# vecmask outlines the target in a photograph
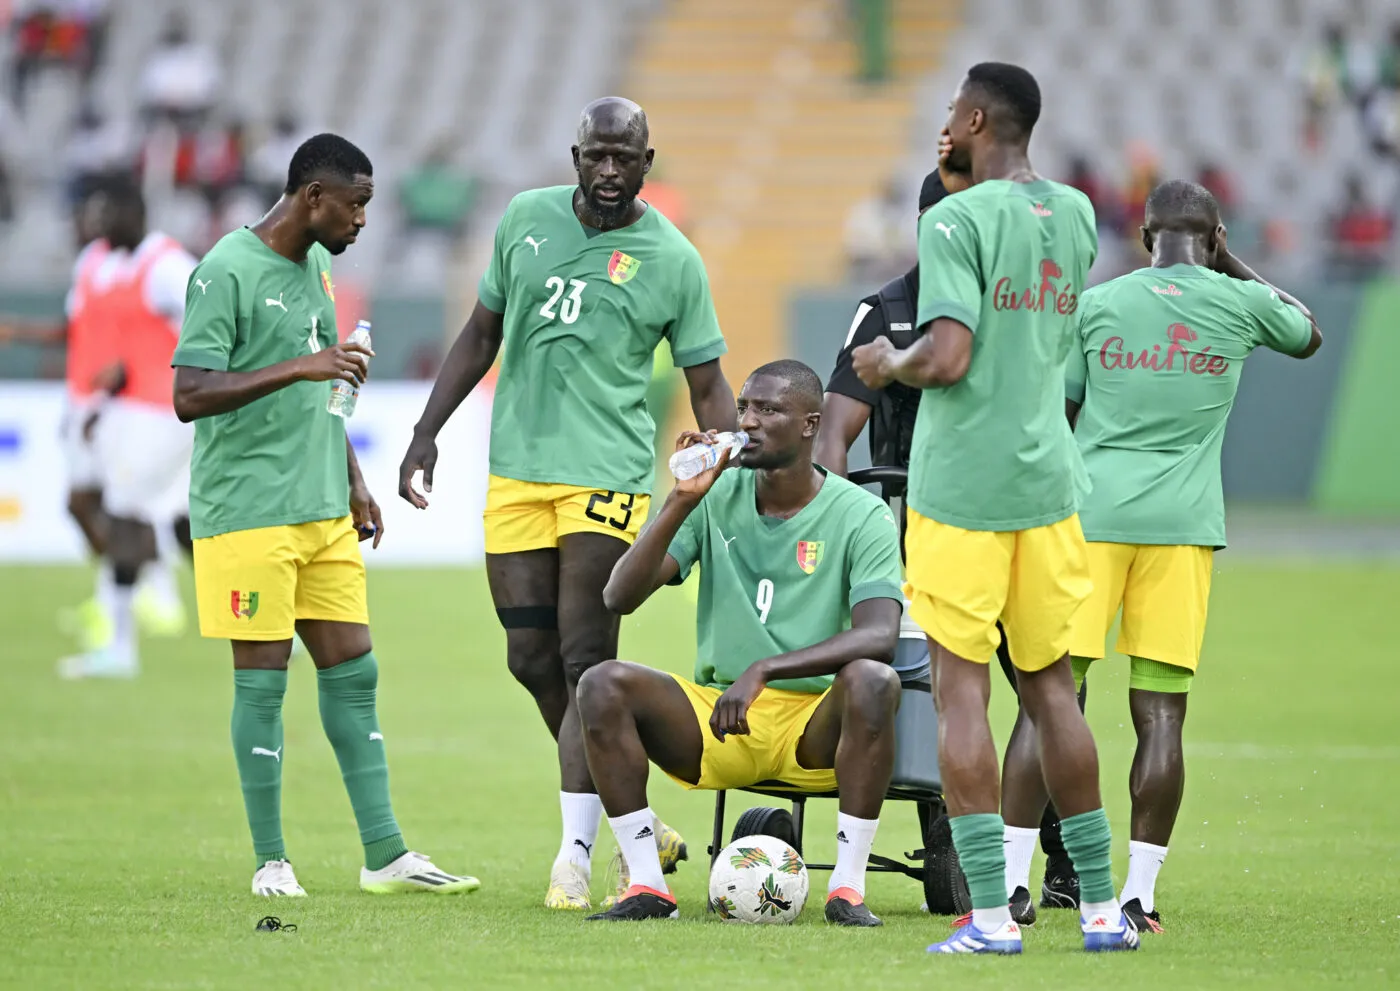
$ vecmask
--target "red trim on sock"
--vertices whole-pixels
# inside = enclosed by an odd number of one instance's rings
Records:
[[[676,900],[675,897],[671,892],[656,889],[651,887],[638,884],[632,884],[624,893],[621,900],[645,893],[651,894],[664,899],[675,905]]]
[[[853,905],[863,904],[863,896],[850,887],[842,886],[830,892],[827,897],[827,902],[838,897],[843,899]]]

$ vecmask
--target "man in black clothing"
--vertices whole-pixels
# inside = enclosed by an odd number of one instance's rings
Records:
[[[868,388],[856,375],[851,361],[854,349],[884,336],[900,349],[912,346],[918,335],[916,315],[919,289],[918,265],[860,301],[825,391],[820,428],[813,454],[814,461],[843,476],[848,473],[848,452],[868,422],[871,465],[907,467],[921,391],[897,382],[880,391]],[[1061,840],[1058,814],[1049,806],[1043,815],[1039,840],[1047,858],[1040,907],[1077,908],[1079,881]],[[923,633],[909,618],[905,608],[895,666],[903,675],[914,670],[928,670],[928,647]],[[1019,887],[1009,894],[1013,916],[1022,926],[1034,924],[1035,908],[1027,888]],[[936,169],[923,180],[918,203],[919,216],[947,195]],[[1017,688],[1004,634],[997,655],[1009,683]],[[1008,839],[1008,866],[1014,870],[1013,857],[1024,855],[1028,871],[1030,849]],[[882,494],[888,500],[904,498],[903,486],[885,483]],[[1004,804],[1015,800],[1018,790],[1014,780],[1003,779]],[[905,517],[899,514],[902,533]]]

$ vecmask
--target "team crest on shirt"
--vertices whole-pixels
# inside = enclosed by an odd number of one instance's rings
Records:
[[[641,264],[639,260],[619,250],[614,250],[607,267],[607,272],[610,279],[614,284],[621,285],[631,280],[635,275]]]
[[[231,592],[231,609],[235,619],[251,619],[258,612],[259,598],[259,592],[242,592],[235,590]]]
[[[320,274],[323,287],[328,298],[333,302],[335,302],[334,289],[329,270],[321,270]]]
[[[816,569],[824,555],[824,541],[804,541],[797,542],[796,555],[797,562],[803,573],[812,574]]]

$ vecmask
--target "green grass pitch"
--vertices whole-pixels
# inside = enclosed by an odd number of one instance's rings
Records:
[[[228,738],[228,647],[194,638],[144,644],[145,674],[133,683],[59,683],[53,661],[70,646],[54,629],[55,608],[85,596],[91,579],[83,569],[0,570],[3,653],[0,732],[0,986],[22,988],[293,988],[718,987],[971,988],[1383,986],[1400,978],[1400,845],[1400,655],[1391,636],[1400,593],[1400,568],[1233,563],[1222,555],[1203,669],[1192,695],[1187,796],[1158,892],[1169,935],[1147,939],[1136,956],[1086,958],[1071,915],[1051,912],[1029,935],[1020,960],[929,959],[923,947],[946,933],[948,920],[919,914],[920,888],[904,877],[873,876],[868,899],[887,924],[881,931],[834,931],[820,921],[826,875],[813,875],[813,900],[794,927],[726,927],[703,913],[710,800],[653,775],[652,806],[689,838],[692,859],[677,877],[681,923],[596,927],[540,907],[558,833],[553,749],[525,692],[510,680],[482,574],[462,571],[372,572],[371,589],[383,719],[398,817],[410,846],[484,880],[475,896],[372,899],[356,891],[360,848],[330,748],[321,734],[310,664],[294,662],[286,715],[284,833],[309,899],[270,904],[249,894],[252,860]],[[1090,719],[1099,740],[1119,883],[1126,865],[1126,777],[1131,748],[1124,663],[1104,662],[1091,678]],[[693,660],[693,608],[685,595],[669,591],[624,625],[623,656],[686,671]],[[876,849],[889,853],[917,846],[913,807],[887,805]],[[834,804],[816,803],[808,820],[809,855],[831,856]],[[295,934],[255,934],[254,923],[269,911],[301,927]],[[995,687],[994,727],[1004,742],[1010,719],[1009,691]],[[595,863],[595,901],[612,841],[604,829]]]

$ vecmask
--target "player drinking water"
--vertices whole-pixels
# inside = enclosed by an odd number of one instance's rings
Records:
[[[579,184],[526,191],[513,199],[498,227],[490,264],[480,283],[478,303],[443,365],[401,467],[399,494],[421,509],[428,501],[411,487],[418,470],[429,493],[437,457],[435,436],[505,348],[493,405],[485,528],[486,568],[497,615],[506,632],[508,668],[533,697],[558,746],[563,832],[545,901],[551,909],[589,909],[591,857],[603,808],[589,775],[575,702],[577,680],[592,666],[617,654],[618,618],[605,607],[601,593],[614,564],[635,538],[647,516],[653,471],[655,427],[644,405],[655,350],[664,338],[688,381],[692,408],[701,428],[734,429],[734,399],[718,363],[725,350],[702,261],[694,248],[666,218],[637,197],[652,161],[646,116],[632,101],[606,97],[584,108],[573,158]],[[669,870],[686,854],[680,835],[658,823],[654,830]]]
[[[1100,800],[1096,746],[1078,705],[1067,654],[1071,619],[1090,591],[1086,554],[1076,510],[1083,467],[1063,415],[1063,368],[1073,335],[1073,313],[1097,247],[1093,210],[1084,194],[1036,175],[1029,162],[1027,146],[1041,106],[1039,86],[1025,69],[1001,63],[982,63],[970,69],[955,97],[941,143],[940,165],[949,196],[921,217],[919,239],[921,281],[917,322],[930,325],[913,347],[897,352],[886,337],[863,346],[853,355],[856,371],[872,389],[897,381],[923,389],[915,431],[908,488],[907,558],[912,617],[930,636],[940,728],[940,763],[954,839],[971,894],[973,917],[932,953],[1021,953],[1021,933],[1008,908],[997,758],[987,718],[988,666],[998,644],[997,621],[1005,631],[1025,713],[1041,733],[1044,774],[1062,822],[1062,837],[1081,881],[1082,926],[1086,950],[1134,949],[1138,938],[1115,899],[1110,861],[1111,831]]]
[[[676,485],[653,522],[617,564],[603,594],[610,608],[629,614],[664,584],[680,582],[699,564],[698,652],[694,682],[635,664],[612,661],[588,671],[578,689],[588,760],[620,848],[631,870],[630,884],[611,910],[591,918],[618,921],[676,917],[676,901],[666,885],[651,833],[654,817],[645,799],[648,758],[688,788],[730,789],[774,779],[814,792],[840,788],[836,860],[824,913],[836,925],[867,927],[882,924],[864,903],[865,870],[894,763],[894,723],[900,697],[900,679],[889,664],[894,654],[901,610],[898,528],[887,506],[875,496],[811,463],[811,450],[820,419],[821,383],[813,371],[798,361],[777,361],[754,371],[738,398],[739,426],[750,438],[738,456],[739,470],[726,470],[728,449],[716,466]],[[679,450],[706,437],[687,431],[678,442]]]
[[[293,635],[299,633],[316,665],[321,721],[340,765],[365,851],[359,886],[370,893],[475,891],[477,879],[449,875],[406,847],[391,807],[384,740],[375,709],[378,665],[370,643],[364,567],[357,541],[384,535],[379,509],[365,486],[341,418],[326,411],[331,381],[363,382],[368,351],[357,345],[338,346],[330,261],[357,239],[373,189],[371,164],[362,151],[337,134],[309,138],[293,155],[284,194],[260,222],[224,236],[190,277],[184,325],[175,355],[175,408],[182,421],[196,421],[190,501],[198,611],[203,636],[230,639],[234,664],[232,738],[256,860],[252,891],[262,895],[305,895],[286,856],[281,827],[280,802],[284,747],[282,708]]]

